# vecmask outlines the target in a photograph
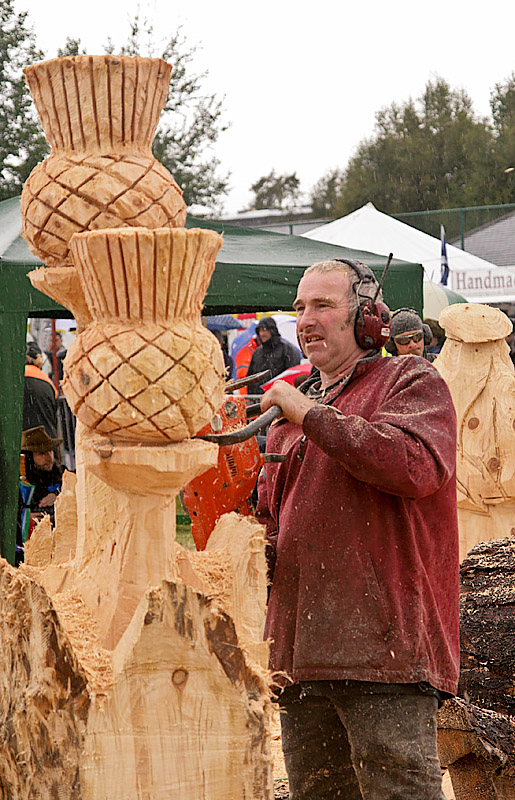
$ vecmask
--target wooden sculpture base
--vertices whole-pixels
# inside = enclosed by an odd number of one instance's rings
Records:
[[[188,553],[175,542],[175,492],[193,473],[216,461],[216,447],[193,441],[158,448],[109,446],[79,431],[78,477],[68,474],[56,511],[57,523],[54,532],[46,521],[40,523],[27,547],[26,563],[19,571],[0,561],[0,648],[7,657],[0,675],[0,783],[5,797],[82,800],[271,800],[273,796],[270,745],[271,708],[266,673],[267,645],[261,641],[266,599],[266,575],[262,529],[254,520],[233,514],[222,517],[204,553]],[[111,483],[107,486],[92,470]]]

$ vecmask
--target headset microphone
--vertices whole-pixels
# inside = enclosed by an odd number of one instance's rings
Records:
[[[333,259],[346,264],[352,268],[358,277],[358,281],[352,285],[359,302],[354,325],[354,333],[357,344],[362,350],[379,349],[390,339],[391,317],[390,310],[384,302],[377,300],[393,257],[391,252],[379,283],[370,268],[358,261],[343,259]],[[361,295],[360,290],[363,283],[372,283],[378,285],[373,298]]]

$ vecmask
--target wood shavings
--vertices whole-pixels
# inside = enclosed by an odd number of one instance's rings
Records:
[[[91,691],[95,694],[102,694],[113,681],[113,671],[111,659],[109,652],[101,647],[100,640],[95,621],[81,598],[71,590],[57,595],[53,599],[54,606],[73,646],[77,658],[86,673]]]

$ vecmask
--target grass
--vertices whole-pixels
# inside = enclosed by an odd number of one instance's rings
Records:
[[[196,550],[191,531],[191,523],[183,519],[177,518],[176,537],[177,542],[187,550]]]

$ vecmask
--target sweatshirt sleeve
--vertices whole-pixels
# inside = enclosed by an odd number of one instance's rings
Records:
[[[407,364],[387,391],[383,401],[368,419],[355,414],[345,415],[344,400],[339,408],[321,405],[309,410],[303,422],[303,433],[328,455],[341,463],[353,477],[386,492],[408,498],[417,498],[430,495],[442,487],[454,475],[456,460],[456,416],[448,388],[439,374],[430,365],[419,367],[413,358],[414,364]]]

